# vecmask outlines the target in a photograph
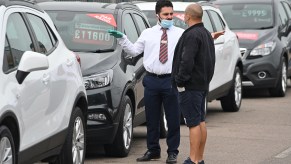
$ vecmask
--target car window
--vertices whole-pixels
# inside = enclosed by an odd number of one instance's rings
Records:
[[[151,10],[144,10],[143,12],[146,16],[151,26],[152,27],[156,25],[157,23],[157,17],[155,11]]]
[[[145,21],[140,15],[136,14],[133,14],[134,17],[136,21],[140,31],[141,32],[147,28],[147,24],[146,26]]]
[[[287,15],[283,6],[280,2],[278,6],[279,7],[278,12],[279,10],[279,16],[283,25],[285,25],[287,23],[288,19]]]
[[[5,58],[10,61],[6,61],[4,62],[8,62],[8,67],[7,67],[2,71],[6,72],[10,70],[10,69],[17,68],[18,65],[22,56],[25,51],[34,51],[32,40],[27,28],[27,27],[22,17],[19,13],[14,13],[9,16],[6,28],[6,34],[7,38],[5,45]]]
[[[124,19],[124,32],[127,36],[130,41],[134,43],[138,38],[138,33],[135,25],[131,16],[129,15],[131,14],[125,14]]]
[[[3,65],[3,69],[5,73],[6,71],[14,68],[15,66],[14,60],[12,55],[9,43],[7,39],[7,35],[5,38],[4,56]]]
[[[285,2],[282,2],[283,5],[287,13],[289,19],[291,19],[291,12],[289,4]]]
[[[109,34],[106,30],[112,29],[116,29],[117,25],[113,14],[101,13],[94,13],[70,11],[47,11],[56,26],[58,31],[66,45],[70,50],[75,51],[93,51],[105,49],[109,49],[113,48],[114,42],[115,41],[114,37]]]
[[[223,31],[224,29],[224,24],[222,23],[222,19],[221,18],[218,14],[217,12],[210,10],[209,9],[209,14],[210,14],[214,23],[216,30],[217,31]]]
[[[52,40],[55,38],[51,38],[51,36],[43,20],[39,17],[31,14],[27,14],[28,19],[30,22],[35,33],[40,49],[40,53],[46,54],[49,51],[54,47],[53,42]]]
[[[273,27],[274,23],[273,12],[273,8],[271,4],[261,4],[249,3],[251,4],[244,3],[246,4],[243,3],[239,4],[222,4],[218,6],[230,28],[231,29],[260,29]]]
[[[202,20],[203,23],[205,28],[210,32],[214,32],[212,24],[208,14],[206,11],[203,11],[203,15]]]

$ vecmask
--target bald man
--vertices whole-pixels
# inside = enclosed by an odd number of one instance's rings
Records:
[[[184,118],[189,129],[190,149],[190,155],[184,162],[184,164],[204,164],[203,156],[207,135],[205,120],[205,101],[209,88],[209,84],[214,73],[215,61],[215,49],[213,40],[213,36],[204,26],[202,22],[203,10],[199,4],[194,3],[188,6],[185,11],[184,21],[190,27],[185,30],[176,46],[172,68],[173,86],[177,87],[179,94],[179,104]]]

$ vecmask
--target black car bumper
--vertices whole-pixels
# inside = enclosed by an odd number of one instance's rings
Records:
[[[243,61],[243,87],[248,88],[271,88],[275,87],[279,78],[280,74],[280,66],[281,68],[280,60],[281,58],[274,54],[273,53],[277,53],[279,52],[274,52],[270,55],[259,58],[253,59],[247,59]]]
[[[116,132],[118,127],[118,122],[116,121],[116,117],[118,112],[117,108],[114,108],[112,104],[112,95],[110,89],[106,90],[106,88],[102,88],[104,89],[87,90],[88,104],[88,108],[87,129],[87,141],[90,145],[90,143],[99,144],[105,144],[112,143],[115,137]]]

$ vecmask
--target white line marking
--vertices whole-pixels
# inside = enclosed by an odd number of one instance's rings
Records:
[[[288,149],[275,156],[275,158],[284,158],[291,154],[291,147],[288,148]]]

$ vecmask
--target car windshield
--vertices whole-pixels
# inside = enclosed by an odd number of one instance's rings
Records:
[[[223,14],[224,17],[228,23],[230,29],[264,29],[273,27],[274,22],[273,13],[273,9],[271,4],[225,4],[223,5],[219,5],[219,8]]]
[[[70,50],[74,51],[99,52],[104,52],[101,50],[106,50],[107,53],[109,49],[114,49],[114,45],[115,40],[107,31],[107,30],[116,28],[116,22],[114,17],[112,14],[96,13],[75,12],[67,11],[46,11],[50,16],[55,24],[58,31],[66,45]]]

